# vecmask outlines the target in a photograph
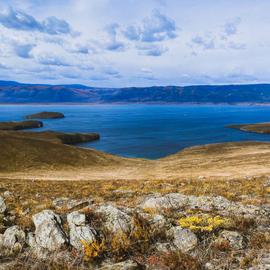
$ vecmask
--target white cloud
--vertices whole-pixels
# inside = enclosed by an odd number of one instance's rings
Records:
[[[0,49],[1,77],[9,78],[12,73],[12,80],[49,83],[82,83],[97,86],[120,86],[145,85],[158,84],[180,84],[234,82],[262,80],[270,76],[268,69],[269,63],[267,56],[270,52],[270,39],[267,34],[270,23],[268,12],[270,5],[268,1],[255,2],[251,0],[227,1],[223,0],[216,2],[211,1],[169,0],[152,0],[146,1],[138,0],[75,0],[44,1],[38,0],[9,0],[0,2]],[[6,8],[6,13],[2,12]]]

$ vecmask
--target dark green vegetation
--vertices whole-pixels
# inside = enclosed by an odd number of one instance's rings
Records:
[[[127,102],[134,103],[138,102],[157,103],[245,103],[266,103],[270,102],[270,84],[244,85],[228,85],[212,86],[208,85],[200,86],[188,86],[184,87],[178,86],[170,86],[162,87],[158,86],[150,87],[108,88],[97,88],[80,85],[52,85],[30,84],[22,84],[15,82],[0,81],[0,102],[7,103],[41,103],[48,102],[53,103],[55,102],[60,103],[64,102],[107,103]]]
[[[238,129],[242,131],[258,133],[263,134],[270,134],[270,123],[259,123],[257,124],[249,124],[233,125],[227,126],[230,128]]]
[[[19,122],[0,122],[0,130],[18,130],[27,129],[38,128],[43,127],[43,123],[39,121],[21,121]]]
[[[34,114],[30,115],[27,115],[26,118],[29,119],[59,119],[64,118],[64,114],[57,112],[42,112]]]

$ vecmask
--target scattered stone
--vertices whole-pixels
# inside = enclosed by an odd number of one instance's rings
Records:
[[[95,213],[101,215],[101,217],[103,221],[103,226],[108,232],[112,233],[116,233],[121,232],[126,233],[130,232],[130,231],[132,227],[132,220],[130,216],[123,211],[111,205],[101,205],[95,209]]]
[[[171,228],[171,225],[166,218],[162,215],[157,214],[153,215],[148,214],[143,212],[144,213],[139,213],[139,216],[147,222],[150,228],[150,230],[153,236],[155,236],[161,234]]]
[[[215,270],[215,266],[211,263],[209,262],[205,264],[205,269],[208,270]]]
[[[68,214],[67,219],[70,230],[70,244],[74,247],[79,250],[82,250],[84,246],[84,242],[88,244],[92,243],[97,238],[95,237],[96,233],[95,230],[88,225],[86,225],[86,218],[85,214],[82,214],[78,212],[75,212]]]
[[[187,252],[190,251],[196,247],[198,243],[198,240],[196,236],[192,231],[188,229],[184,229],[179,226],[178,226],[170,229],[167,233],[168,238],[171,238],[173,243],[177,249],[178,249],[183,252]]]
[[[240,233],[233,231],[228,231],[226,230],[221,232],[217,240],[215,241],[219,241],[222,240],[228,241],[229,244],[232,249],[237,249],[235,250],[242,249],[243,247],[243,238]]]
[[[132,261],[133,260],[128,260],[126,261],[114,264],[110,262],[105,263],[101,266],[100,270],[139,270],[138,265],[137,263]]]
[[[32,217],[36,228],[35,233],[35,241],[37,245],[52,252],[59,250],[62,247],[67,243],[67,238],[61,226],[61,221],[60,217],[50,210],[44,210],[41,212],[36,214]]]
[[[17,226],[16,225],[11,227],[7,228],[3,235],[3,246],[11,250],[18,249],[18,245],[21,250],[23,246],[24,245],[26,236],[24,231]]]
[[[0,234],[0,250],[3,246],[4,240],[4,235],[2,234]]]
[[[270,187],[270,179],[269,179],[266,181],[265,182],[263,185],[265,188]]]
[[[151,209],[158,211],[167,210],[176,210],[178,209],[186,206],[188,202],[188,196],[177,193],[172,193],[164,196],[157,194],[151,195],[146,197],[139,207],[146,210]]]
[[[3,197],[0,196],[0,214],[3,214],[6,210],[7,208],[4,200]]]
[[[119,196],[122,196],[126,198],[130,197],[134,197],[132,196],[136,193],[132,190],[114,190],[113,193]]]
[[[34,249],[35,247],[36,249],[36,244],[37,246],[34,234],[31,232],[29,232],[26,237],[26,242],[28,246]]]
[[[58,210],[67,209],[68,211],[75,210],[79,210],[86,207],[90,206],[93,202],[93,200],[89,198],[87,199],[71,199],[64,197],[54,199],[52,203],[54,207]]]
[[[12,197],[13,195],[13,193],[9,191],[5,191],[3,194],[4,198],[7,198],[5,199]]]
[[[171,193],[163,196],[159,194],[156,194],[145,197],[141,203],[140,203],[139,207],[145,210],[151,209],[157,212],[169,210],[177,211],[175,210],[195,209],[205,211],[217,211],[225,215],[231,215],[229,214],[237,215],[241,215],[245,217],[256,217],[269,216],[270,212],[266,209],[262,207],[251,205],[244,205],[240,203],[235,203],[230,201],[223,197],[219,196],[215,197],[205,196],[192,196],[185,195],[178,193]]]
[[[265,251],[267,252],[263,252],[265,253],[259,257],[257,265],[256,265],[252,267],[248,268],[248,270],[269,270],[270,268],[270,255],[269,251]]]
[[[161,253],[169,253],[170,251],[174,251],[176,250],[174,246],[170,245],[172,244],[167,242],[165,243],[156,243],[154,249],[155,247],[155,250]]]

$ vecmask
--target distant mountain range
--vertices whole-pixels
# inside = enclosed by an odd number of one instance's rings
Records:
[[[182,86],[164,86],[142,87],[114,88],[98,88],[81,85],[57,85],[35,84],[26,84],[10,81],[0,81],[0,103],[231,103],[270,103],[270,84],[231,85],[212,85],[190,86],[180,87]]]

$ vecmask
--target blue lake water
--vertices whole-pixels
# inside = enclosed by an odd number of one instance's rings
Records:
[[[270,106],[260,106],[200,105],[143,105],[138,105],[0,105],[0,121],[22,120],[25,115],[43,111],[57,111],[62,112],[67,116],[63,119],[51,120],[44,120],[44,127],[34,131],[51,130],[70,132],[98,132],[101,136],[101,140],[95,142],[83,144],[83,147],[88,147],[93,148],[114,154],[130,157],[141,157],[154,159],[175,153],[184,148],[190,146],[221,142],[250,140],[265,141],[270,141],[270,135],[247,133],[227,128],[225,126],[231,124],[266,122],[270,122]]]

